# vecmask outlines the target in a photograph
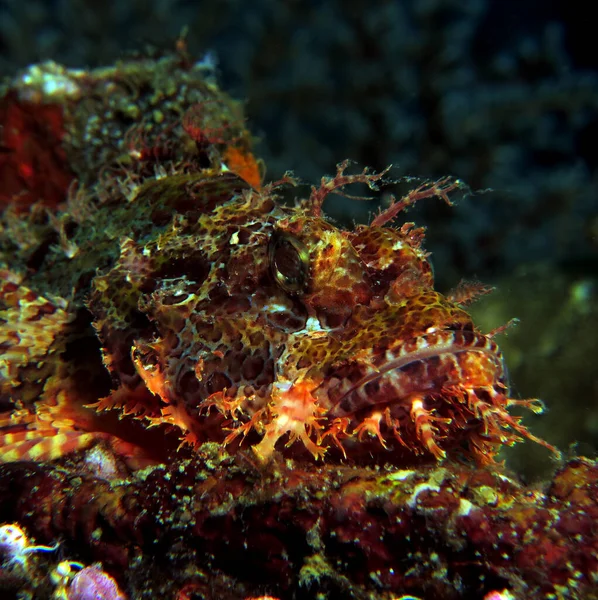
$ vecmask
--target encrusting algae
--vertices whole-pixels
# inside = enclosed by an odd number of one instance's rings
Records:
[[[328,194],[346,194],[353,183],[374,191],[393,184],[388,171],[352,170],[347,161],[289,207],[279,197],[299,184],[290,174],[265,184],[263,163],[255,158],[239,105],[220,92],[203,63],[193,64],[183,51],[156,61],[141,59],[90,72],[70,71],[52,63],[35,66],[5,86],[0,115],[25,114],[16,124],[4,121],[0,172],[11,175],[0,195],[5,205],[0,240],[0,393],[0,461],[0,489],[5,497],[30,493],[40,511],[57,511],[57,498],[72,509],[76,524],[81,506],[103,499],[86,518],[83,553],[112,567],[124,582],[136,554],[147,569],[152,553],[147,540],[128,520],[145,521],[157,541],[177,530],[181,561],[198,571],[188,580],[174,566],[170,590],[206,586],[206,568],[213,562],[221,582],[233,576],[231,599],[271,592],[292,597],[293,578],[316,590],[318,578],[297,557],[285,568],[283,549],[264,551],[263,558],[279,556],[266,581],[246,581],[217,556],[227,550],[192,541],[197,533],[209,541],[203,508],[238,511],[232,499],[258,476],[266,504],[280,492],[281,469],[293,490],[304,478],[308,497],[321,484],[322,502],[296,511],[308,510],[310,525],[295,532],[311,540],[309,564],[325,564],[327,585],[365,599],[370,586],[385,598],[403,590],[427,593],[420,579],[411,587],[381,567],[353,583],[323,556],[332,550],[321,537],[328,526],[316,516],[331,509],[326,500],[333,479],[346,489],[348,472],[367,487],[374,467],[409,469],[418,464],[431,472],[406,495],[379,502],[398,502],[416,513],[424,491],[458,496],[468,468],[453,460],[485,465],[492,490],[498,485],[490,470],[501,447],[528,438],[559,452],[529,432],[508,409],[519,406],[541,412],[539,401],[511,399],[496,335],[479,331],[464,307],[486,289],[465,284],[446,297],[434,289],[431,265],[422,246],[424,231],[411,223],[394,225],[397,215],[417,201],[436,196],[448,202],[464,184],[451,178],[422,183],[366,224],[347,231],[326,220],[321,211]],[[27,518],[40,538],[73,538],[58,516],[52,527],[42,527],[37,508]],[[447,499],[458,518],[477,510],[469,499]],[[35,162],[23,150],[32,134],[41,157]],[[25,518],[0,497],[6,521]],[[221,473],[223,490],[207,484],[214,470]],[[188,474],[175,490],[173,466]],[[396,564],[386,550],[374,562]],[[288,546],[271,536],[266,547]],[[416,470],[392,472],[413,480]],[[348,494],[347,514],[358,511]],[[45,127],[48,110],[59,116]],[[55,202],[56,189],[64,190],[63,202]],[[8,477],[15,482],[15,492],[4,487]],[[42,182],[55,182],[49,197]],[[495,588],[476,583],[484,594]],[[452,492],[442,486],[454,479]],[[66,481],[77,476],[76,488]],[[105,524],[94,523],[100,513]]]

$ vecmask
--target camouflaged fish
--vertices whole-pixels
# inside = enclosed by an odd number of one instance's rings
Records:
[[[397,227],[394,220],[403,209],[424,197],[447,197],[461,183],[448,179],[422,184],[375,217],[371,223],[346,230],[331,223],[321,212],[325,198],[357,182],[378,190],[388,173],[359,172],[349,175],[347,162],[291,207],[278,202],[282,187],[296,183],[290,176],[264,187],[249,150],[221,140],[218,154],[187,125],[175,140],[187,153],[184,160],[173,161],[167,152],[129,150],[126,169],[103,179],[93,201],[73,193],[67,210],[53,217],[51,237],[39,234],[30,249],[27,263],[4,271],[0,294],[1,460],[51,459],[104,440],[125,457],[140,458],[175,451],[179,444],[199,449],[204,442],[217,442],[230,452],[249,447],[263,464],[278,455],[321,459],[390,462],[443,459],[448,453],[489,463],[501,447],[528,438],[556,450],[534,436],[507,410],[514,405],[541,411],[538,401],[510,399],[502,356],[493,336],[479,331],[463,307],[476,290],[472,289],[447,297],[434,290],[432,269],[422,248],[423,230],[409,223]]]

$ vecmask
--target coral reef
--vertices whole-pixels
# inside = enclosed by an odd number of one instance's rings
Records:
[[[244,456],[224,457],[213,443],[194,456],[133,474],[126,478],[107,481],[80,472],[80,455],[62,464],[13,463],[0,466],[0,517],[21,522],[41,541],[61,540],[62,551],[83,561],[100,561],[132,598],[187,598],[192,590],[200,598],[230,600],[267,594],[280,598],[348,598],[389,600],[405,593],[423,599],[481,599],[492,592],[508,590],[515,599],[596,598],[598,567],[598,539],[594,524],[598,514],[598,468],[593,461],[576,459],[561,467],[544,489],[525,488],[497,468],[474,469],[453,463],[421,467],[416,470],[326,466],[304,468],[299,462],[280,463],[273,470],[256,469]],[[0,585],[10,585],[5,574]]]

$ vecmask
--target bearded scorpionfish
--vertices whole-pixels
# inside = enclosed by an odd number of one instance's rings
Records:
[[[68,230],[68,212],[63,215],[58,242],[65,251],[31,263],[27,272],[5,271],[0,291],[0,370],[3,414],[0,418],[1,460],[53,459],[103,440],[127,457],[144,457],[173,434],[177,444],[199,449],[204,442],[217,442],[231,451],[248,446],[262,464],[280,456],[398,461],[443,459],[448,453],[490,462],[502,445],[528,438],[556,450],[531,434],[509,410],[514,405],[541,411],[538,401],[510,399],[501,353],[491,333],[482,334],[464,308],[474,289],[447,296],[435,291],[431,266],[422,247],[424,231],[410,223],[394,226],[395,217],[413,202],[435,195],[445,199],[461,183],[448,179],[425,183],[393,203],[369,223],[346,231],[321,214],[325,197],[358,182],[376,190],[385,183],[387,171],[347,173],[347,162],[292,207],[277,201],[282,187],[296,184],[290,176],[265,186],[239,169],[228,168],[225,161],[188,160],[180,169],[162,165],[160,153],[137,153],[134,158],[152,162],[152,169],[127,187],[120,178],[118,192],[77,222],[74,234]]]

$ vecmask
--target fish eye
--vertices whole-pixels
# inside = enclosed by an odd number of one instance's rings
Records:
[[[304,244],[297,239],[289,235],[285,234],[275,233],[272,237],[269,247],[269,260],[272,273],[276,281],[282,289],[290,293],[297,293],[305,289],[307,284],[309,269],[309,254]]]

